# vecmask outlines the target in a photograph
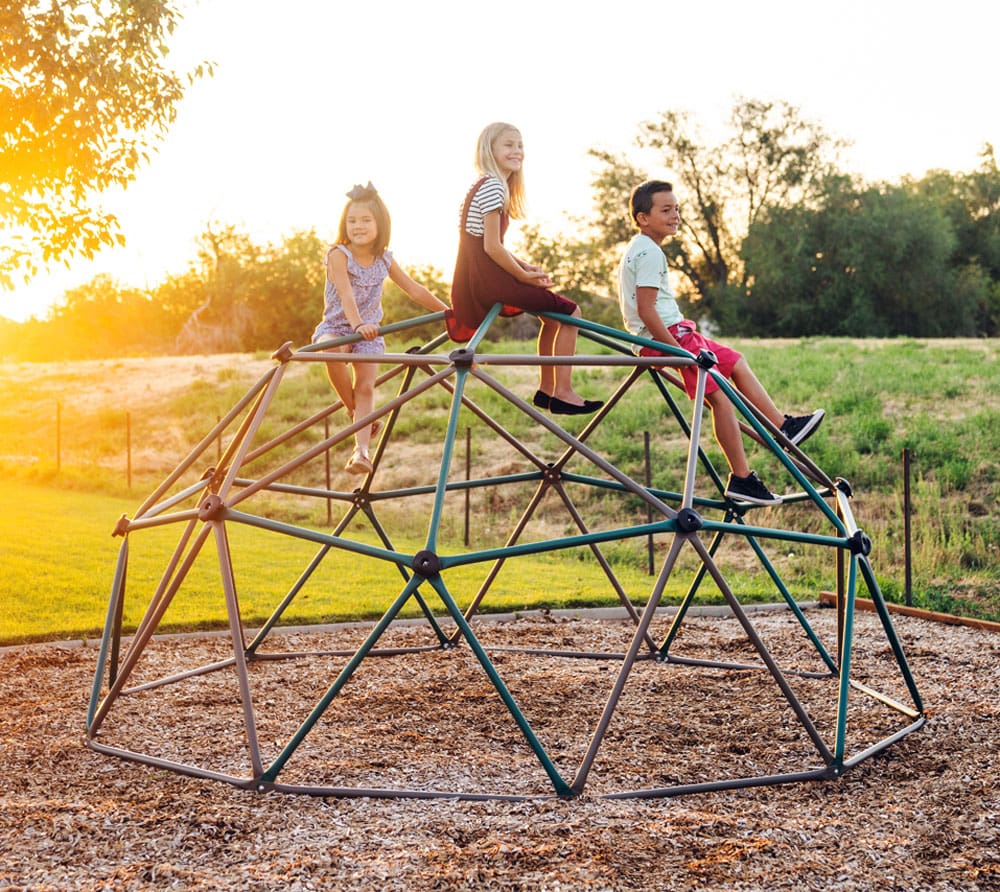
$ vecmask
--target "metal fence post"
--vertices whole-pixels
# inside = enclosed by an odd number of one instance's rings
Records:
[[[904,568],[905,572],[904,597],[906,606],[912,606],[912,574],[911,551],[911,495],[910,491],[911,459],[910,449],[904,447],[902,454],[904,486]]]
[[[470,539],[470,533],[469,529],[470,525],[470,488],[466,486],[465,495],[464,543],[468,547]],[[471,430],[468,426],[466,429],[466,483],[471,479]]]

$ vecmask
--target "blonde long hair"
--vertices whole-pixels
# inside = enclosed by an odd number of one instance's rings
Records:
[[[503,132],[510,131],[521,133],[516,126],[503,122],[490,123],[481,133],[477,143],[475,165],[478,172],[483,175],[489,175],[497,177],[503,185],[505,194],[505,209],[512,219],[522,219],[525,211],[525,194],[523,170],[514,171],[508,178],[499,168],[493,152],[493,144]]]

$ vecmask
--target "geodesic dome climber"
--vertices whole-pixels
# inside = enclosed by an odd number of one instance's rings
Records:
[[[343,341],[277,350],[272,366],[114,533],[121,538],[87,718],[87,746],[98,752],[249,789],[318,795],[489,798],[571,796],[648,797],[837,777],[924,725],[923,706],[869,558],[873,545],[853,519],[849,483],[828,476],[713,371],[713,357],[667,349],[668,357],[638,358],[632,345],[657,345],[588,321],[556,316],[594,347],[569,359],[485,352],[482,346],[501,309],[498,304],[466,346],[440,353],[445,334],[409,352],[369,358],[382,364],[375,412],[352,421],[337,401],[313,413],[281,403],[283,381],[315,364],[370,359],[325,351]],[[743,430],[773,465],[768,481],[789,494],[777,508],[755,508],[728,500],[703,436],[704,385],[712,374],[741,414]],[[563,622],[547,614],[526,633],[519,624],[487,621],[525,594],[504,589],[507,570],[524,560],[542,593],[590,573],[619,603],[619,622]],[[562,360],[613,381],[613,391],[596,415],[552,417],[512,391],[504,376]],[[672,438],[682,459],[664,470],[669,486],[638,479],[618,457],[622,443],[597,434],[633,405],[652,400],[663,404],[661,437]],[[373,622],[339,626],[337,638],[287,628],[299,599],[318,598],[345,585],[361,588]],[[193,589],[214,593],[228,620],[227,634],[190,641],[156,634]],[[342,489],[320,481],[328,457],[374,420],[381,421],[371,473]],[[789,548],[827,571],[838,595],[836,614],[804,610],[782,573]],[[492,523],[510,523],[501,541],[468,544],[455,521],[472,496],[497,505]],[[749,571],[767,580],[781,609],[778,622],[742,603],[738,587]],[[720,619],[699,626],[694,599],[714,587],[728,607],[729,639],[714,638]],[[660,557],[657,571],[637,583],[615,549],[644,544]],[[859,590],[867,591],[876,608],[875,638],[857,639],[854,606]],[[268,620],[248,630],[240,603],[249,591],[274,605]],[[462,423],[474,423],[482,452],[475,463],[458,461]],[[683,396],[676,372],[683,365],[697,366],[700,384],[694,402]],[[265,568],[251,560],[267,536],[282,544]],[[383,328],[400,333],[443,318],[436,313]],[[122,637],[124,615],[142,613],[133,636]],[[678,607],[662,609],[665,591],[680,584]],[[154,571],[136,571],[139,555]]]

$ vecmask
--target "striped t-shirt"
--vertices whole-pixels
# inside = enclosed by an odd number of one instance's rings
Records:
[[[481,237],[484,233],[484,218],[487,213],[503,210],[505,193],[503,184],[497,177],[488,176],[477,190],[470,203],[468,214],[464,223],[465,231],[472,235]],[[465,208],[463,203],[460,213]],[[460,219],[460,227],[464,224]]]

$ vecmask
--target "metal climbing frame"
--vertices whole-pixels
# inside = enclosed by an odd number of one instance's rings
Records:
[[[815,751],[818,765],[793,772],[759,774],[607,793],[612,797],[655,797],[751,786],[833,778],[923,726],[922,702],[868,557],[873,545],[852,517],[850,484],[828,475],[788,441],[715,370],[711,353],[697,356],[584,320],[551,314],[600,349],[597,353],[566,358],[486,353],[479,348],[498,316],[498,304],[466,346],[439,354],[444,334],[419,349],[374,358],[326,351],[356,336],[294,350],[287,343],[273,355],[276,363],[204,437],[130,517],[122,516],[113,532],[121,541],[86,721],[88,746],[97,752],[248,789],[320,795],[488,799],[524,798],[530,794],[464,790],[367,788],[284,783],[281,772],[361,664],[368,658],[468,647],[546,775],[556,797],[582,794],[634,667],[641,661],[741,672],[767,673]],[[635,628],[624,653],[558,648],[522,648],[521,653],[561,658],[613,660],[619,667],[583,757],[572,773],[559,768],[529,723],[473,624],[505,563],[528,555],[587,548]],[[347,553],[382,562],[388,574],[402,579],[399,593],[356,650],[339,654],[346,662],[274,758],[264,759],[258,735],[258,705],[249,666],[259,660],[310,659],[311,653],[263,652],[285,613],[329,555]],[[225,669],[235,671],[248,764],[244,774],[209,769],[101,739],[102,728],[131,698]],[[700,444],[706,382],[711,375],[736,406],[744,433],[769,450],[801,489],[784,501],[812,507],[827,531],[823,534],[752,525],[750,508],[723,497],[724,484]],[[721,544],[731,537],[746,541],[823,667],[816,675],[836,680],[837,700],[833,735],[824,737],[768,647],[715,559]],[[231,639],[231,657],[173,675],[129,685],[197,557],[214,543]],[[304,447],[295,443],[343,407],[338,401],[256,446],[287,370],[299,364],[346,361],[384,363],[377,387],[398,389],[371,413]],[[682,485],[674,492],[643,485],[587,442],[638,382],[650,382],[688,444]],[[318,550],[249,641],[241,614],[229,533],[235,527],[269,532],[316,545]],[[508,389],[494,373],[508,367],[562,363],[621,371],[617,387],[604,406],[574,433]],[[395,426],[421,396],[445,393],[450,411],[435,483],[388,490],[375,486]],[[441,547],[442,516],[448,494],[525,484],[536,487],[503,546],[478,550]],[[762,545],[785,542],[830,548],[835,558],[838,601],[836,650],[828,652]],[[701,585],[711,578],[760,659],[753,664],[676,655],[673,646]],[[870,593],[910,704],[851,678],[854,602],[860,583]],[[123,639],[123,613],[128,587],[130,538],[164,526],[180,533],[134,635]],[[310,462],[323,457],[377,419],[383,422],[370,473],[356,490],[346,492],[294,482],[295,475]],[[461,412],[471,413],[486,430],[507,443],[524,465],[518,473],[459,480],[452,474]],[[656,535],[671,543],[651,590],[640,607],[630,598],[601,545]],[[635,497],[656,520],[592,530],[567,486]],[[251,508],[262,493],[339,503],[345,512],[331,531],[319,530]],[[399,550],[379,508],[416,496],[433,498],[424,545],[414,553]],[[849,696],[853,691],[888,711],[901,724],[859,752],[851,752],[847,735]],[[651,625],[681,552],[691,549],[699,565],[662,641],[654,638]],[[577,533],[558,539],[523,541],[525,531],[547,495],[563,507]],[[381,638],[411,601],[417,604],[431,641],[418,647],[378,648]],[[557,444],[558,455],[541,454],[518,439],[498,416],[522,416],[545,429]],[[448,581],[451,570],[481,564],[486,575],[463,611]],[[682,365],[698,368],[698,391],[687,415],[675,399]],[[442,320],[440,313],[383,327],[388,334]],[[504,409],[492,414],[469,393],[472,382]],[[351,537],[352,523],[364,518],[378,544]],[[224,436],[229,438],[225,450],[203,472],[199,467]],[[667,356],[646,359],[633,353],[641,346],[655,346]],[[699,471],[714,492],[698,492]]]

